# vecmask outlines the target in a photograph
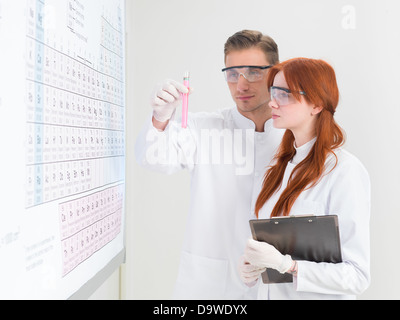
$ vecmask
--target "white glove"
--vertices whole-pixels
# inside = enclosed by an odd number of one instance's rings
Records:
[[[168,79],[161,84],[156,87],[153,94],[151,98],[151,105],[153,109],[153,115],[155,119],[161,122],[165,122],[169,120],[172,116],[176,109],[179,105],[182,98],[182,94],[187,94],[190,90],[184,85],[173,80]]]
[[[243,282],[250,287],[254,285],[261,274],[266,271],[266,268],[260,268],[256,266],[251,265],[250,263],[245,260],[244,256],[242,256],[239,260],[238,270],[239,272],[240,277]]]
[[[244,258],[252,265],[259,268],[271,268],[277,270],[282,274],[286,272],[292,267],[293,261],[290,255],[283,255],[273,246],[267,243],[263,242],[256,241],[252,239],[249,239],[245,251]]]

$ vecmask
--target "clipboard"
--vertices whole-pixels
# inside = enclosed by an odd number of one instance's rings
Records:
[[[303,216],[281,217],[269,219],[261,219],[249,221],[253,239],[259,241],[266,242],[272,245],[283,254],[289,254],[295,260],[304,260],[318,262],[323,262],[338,263],[342,262],[338,219],[337,215],[328,215],[324,216]],[[273,269],[268,268],[262,275],[263,283],[284,283],[293,282],[293,276],[288,273],[282,274]]]

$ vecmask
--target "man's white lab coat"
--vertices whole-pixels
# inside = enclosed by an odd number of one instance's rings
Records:
[[[135,152],[137,160],[140,164],[150,169],[169,174],[187,168],[191,175],[191,200],[178,275],[173,298],[178,299],[255,299],[257,295],[257,287],[249,288],[240,280],[237,265],[245,247],[246,241],[250,236],[249,219],[254,216],[254,206],[262,185],[263,176],[282,138],[284,131],[273,128],[271,119],[265,123],[265,132],[261,133],[256,132],[254,123],[240,114],[236,108],[232,108],[213,113],[189,114],[188,129],[182,129],[179,121],[171,120],[165,132],[160,132],[153,127],[150,119],[138,138]]]

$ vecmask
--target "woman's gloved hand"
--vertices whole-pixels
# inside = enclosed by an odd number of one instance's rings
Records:
[[[262,273],[266,271],[266,268],[260,268],[252,265],[248,262],[245,259],[243,255],[239,260],[238,269],[240,277],[243,282],[250,287],[254,285]]]
[[[273,246],[267,243],[249,239],[246,246],[244,255],[244,259],[249,262],[253,266],[259,268],[271,268],[277,270],[282,274],[290,270],[292,266],[293,262],[290,255],[283,255]]]

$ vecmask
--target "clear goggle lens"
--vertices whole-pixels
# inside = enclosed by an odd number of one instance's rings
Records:
[[[226,81],[232,83],[236,83],[238,82],[241,75],[248,81],[250,82],[254,82],[262,80],[265,74],[264,70],[269,68],[272,66],[237,66],[239,67],[234,67],[226,68],[222,70],[224,72]]]
[[[282,106],[296,103],[297,101],[289,89],[273,86],[270,88],[271,100],[275,100],[278,104]],[[305,95],[305,91],[299,91],[300,95]]]

